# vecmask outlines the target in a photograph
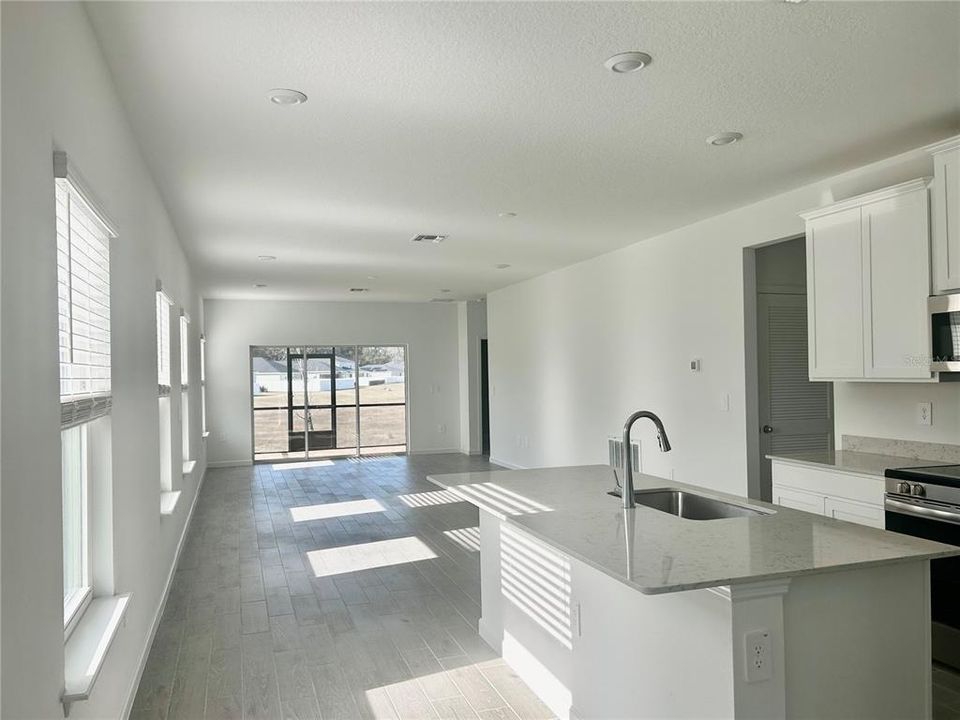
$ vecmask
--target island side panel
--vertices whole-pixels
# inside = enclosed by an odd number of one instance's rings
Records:
[[[481,634],[559,718],[681,718],[734,717],[734,702],[731,634],[731,606],[729,598],[706,589],[650,597],[548,546],[514,526],[481,509],[480,515],[482,616],[480,622]],[[695,679],[698,691],[689,692]]]
[[[578,718],[621,720],[625,718],[734,718],[735,710],[732,658],[731,604],[728,597],[710,590],[696,590],[647,596],[577,560],[572,560],[574,601],[580,612],[574,647],[573,715]]]
[[[502,603],[500,583],[500,532],[501,520],[496,516],[480,507],[479,512],[481,603],[481,616],[478,622],[478,633],[498,654],[502,655],[503,624],[501,607]]]
[[[874,720],[931,718],[931,623],[929,593],[929,561],[913,561],[847,571],[794,577],[784,601],[784,613],[787,717],[814,717],[824,720],[862,718]]]

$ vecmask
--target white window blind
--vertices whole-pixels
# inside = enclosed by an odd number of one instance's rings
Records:
[[[188,386],[189,378],[189,318],[185,313],[181,313],[180,318],[180,367],[181,385],[185,390]]]
[[[61,423],[64,428],[77,425],[109,412],[111,404],[110,267],[110,240],[117,235],[109,222],[84,190],[78,175],[69,168],[65,153],[54,154],[58,281],[58,313]]]
[[[170,310],[172,302],[160,288],[156,294],[157,330],[158,376],[159,395],[166,395],[170,394],[171,376],[170,325]]]

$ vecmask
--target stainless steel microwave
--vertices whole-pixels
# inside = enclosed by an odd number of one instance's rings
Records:
[[[931,328],[931,372],[960,372],[960,293],[940,296],[931,296],[928,300]]]

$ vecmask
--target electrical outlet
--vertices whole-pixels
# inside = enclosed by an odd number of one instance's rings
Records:
[[[769,680],[773,678],[771,644],[770,632],[764,628],[745,633],[744,638],[745,664],[745,681],[751,683]]]
[[[730,412],[730,393],[722,393],[720,400],[720,410],[723,412]]]
[[[446,425],[444,424],[440,424],[437,426],[437,430],[439,434],[445,434],[446,432]]]
[[[932,403],[928,402],[922,402],[917,404],[917,424],[924,426],[932,426]]]

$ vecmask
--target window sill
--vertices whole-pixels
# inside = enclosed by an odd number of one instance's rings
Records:
[[[195,468],[196,464],[196,460],[189,460],[183,462],[182,474],[185,476],[191,475]]]
[[[161,492],[160,497],[160,512],[162,516],[168,516],[172,515],[181,496],[181,491],[171,491],[169,492]]]
[[[102,667],[109,649],[122,623],[131,595],[124,595],[94,598],[90,603],[65,645],[65,687],[61,700],[64,706],[65,716],[69,715],[70,703],[88,699]]]

